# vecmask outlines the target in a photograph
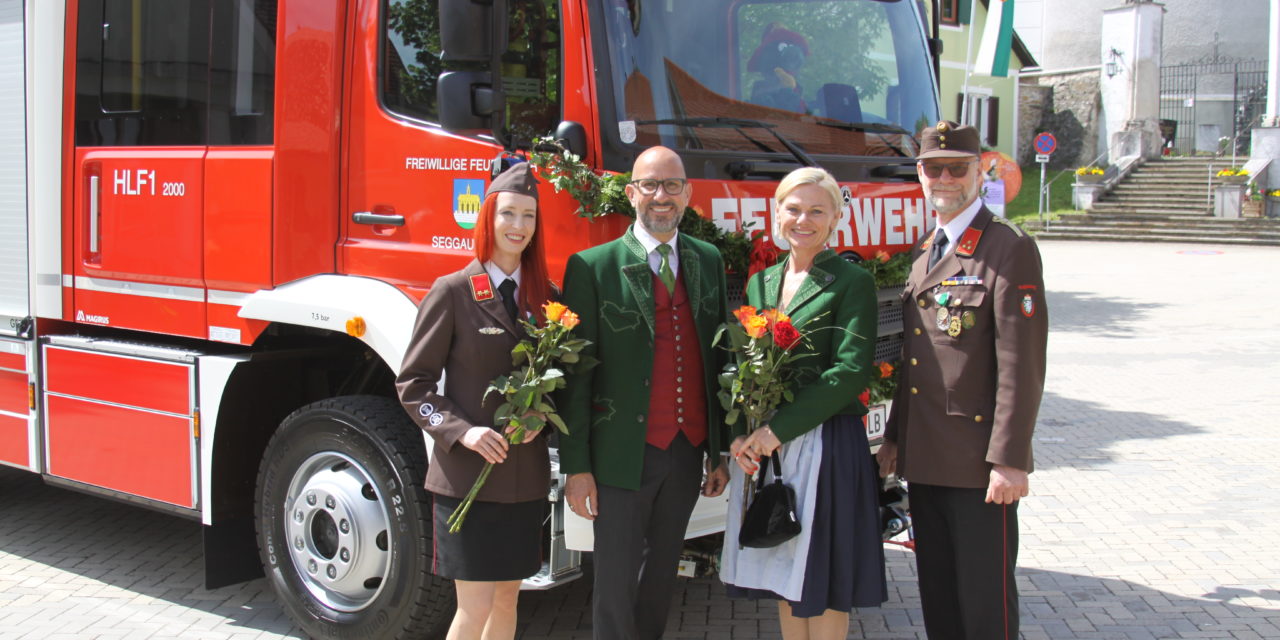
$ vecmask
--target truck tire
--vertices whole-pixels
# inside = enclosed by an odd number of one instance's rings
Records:
[[[456,595],[451,581],[432,575],[429,564],[432,545],[431,500],[423,485],[427,456],[420,431],[393,399],[369,396],[350,396],[324,400],[302,407],[286,418],[270,440],[260,466],[257,482],[256,524],[260,554],[265,574],[290,617],[312,638],[406,639],[443,637],[451,620]]]

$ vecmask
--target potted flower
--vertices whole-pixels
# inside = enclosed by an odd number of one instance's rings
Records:
[[[1087,184],[1094,184],[1102,182],[1105,176],[1105,169],[1092,165],[1079,167],[1075,171],[1076,179],[1078,183]]]
[[[1248,171],[1242,168],[1232,167],[1219,170],[1216,175],[1218,182],[1225,184],[1242,184],[1246,182],[1250,175]]]

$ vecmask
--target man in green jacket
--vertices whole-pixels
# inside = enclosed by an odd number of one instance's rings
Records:
[[[564,302],[582,318],[574,334],[593,342],[588,352],[600,360],[599,366],[569,379],[559,408],[570,429],[560,442],[560,468],[568,476],[566,495],[571,510],[594,523],[593,636],[598,639],[629,640],[661,638],[665,626],[687,524],[699,493],[711,497],[722,494],[729,475],[720,453],[727,443],[720,407],[714,394],[723,354],[711,345],[716,329],[726,319],[724,263],[716,247],[676,231],[692,193],[681,160],[671,149],[654,146],[637,157],[626,192],[636,211],[637,221],[621,238],[572,256],[566,266]],[[707,482],[702,482],[704,457],[707,462]]]

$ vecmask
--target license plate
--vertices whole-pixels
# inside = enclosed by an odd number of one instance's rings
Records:
[[[873,444],[883,438],[886,426],[889,405],[885,404],[880,404],[869,407],[868,413],[864,418],[864,423],[866,428],[868,440]]]

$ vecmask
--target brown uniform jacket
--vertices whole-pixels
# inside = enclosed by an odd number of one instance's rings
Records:
[[[399,398],[409,414],[433,441],[425,488],[435,493],[460,498],[465,496],[482,470],[484,459],[458,441],[473,426],[493,426],[493,415],[503,398],[495,392],[482,402],[486,388],[495,377],[512,372],[511,349],[528,334],[510,319],[495,286],[489,286],[489,296],[475,294],[470,277],[485,274],[484,266],[475,260],[462,270],[439,278],[421,303],[409,347],[396,382]],[[483,502],[519,502],[546,498],[550,480],[549,461],[546,439],[542,436],[528,443],[510,446],[506,460],[496,465],[476,498]],[[446,371],[447,392],[440,394],[437,386]]]
[[[899,445],[898,472],[910,482],[964,488],[987,488],[993,463],[1033,471],[1031,440],[1044,386],[1048,321],[1040,255],[1033,240],[1012,224],[996,218],[984,206],[953,249],[931,270],[926,270],[932,234],[913,250],[911,272],[903,294],[904,347],[898,389],[886,429],[886,439]]]

